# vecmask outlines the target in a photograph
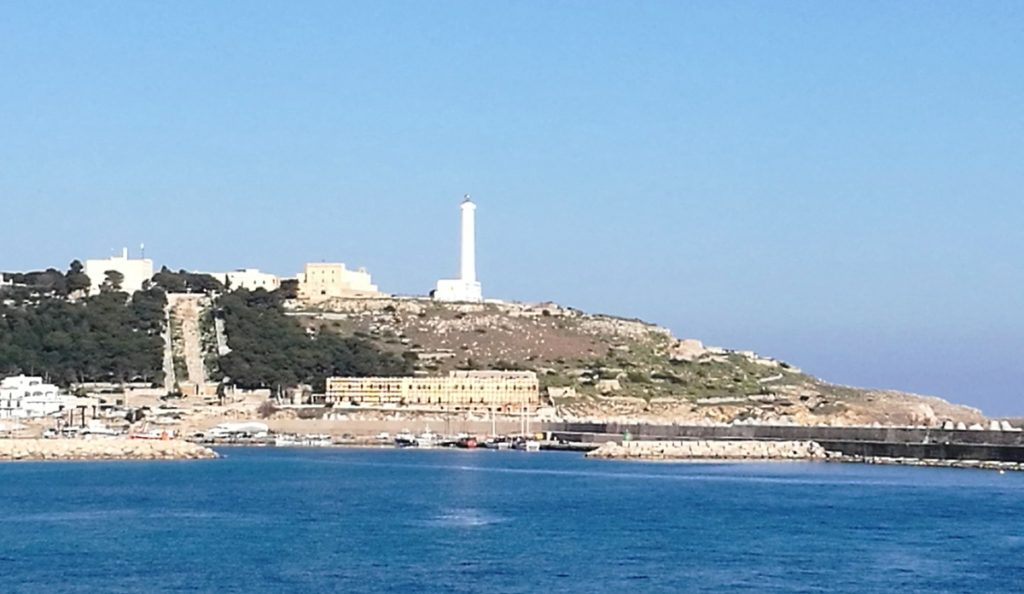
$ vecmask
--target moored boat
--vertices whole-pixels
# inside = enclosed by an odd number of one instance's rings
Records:
[[[515,449],[529,452],[533,452],[540,451],[540,442],[532,439],[519,439],[513,444]]]
[[[395,435],[394,440],[394,445],[399,448],[410,447],[416,445],[416,437],[412,433],[406,432],[402,432]]]
[[[294,447],[299,445],[297,437],[293,434],[277,434],[274,438],[274,445],[277,447]]]
[[[433,448],[437,446],[439,441],[439,436],[428,429],[426,431],[415,438],[415,446],[418,448]]]

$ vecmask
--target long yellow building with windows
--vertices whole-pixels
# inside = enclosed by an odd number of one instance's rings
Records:
[[[429,408],[454,411],[487,411],[510,412],[535,411],[540,405],[539,382],[536,373],[531,371],[451,371],[448,376],[436,377],[331,377],[326,380],[326,402],[333,404],[355,404],[360,406]]]

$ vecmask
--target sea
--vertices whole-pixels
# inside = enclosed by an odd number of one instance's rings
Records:
[[[0,464],[0,593],[301,592],[469,593],[622,592],[1024,592],[1024,473],[825,463],[648,463],[590,460],[573,453],[468,450],[224,448],[220,459],[207,461],[33,462]]]

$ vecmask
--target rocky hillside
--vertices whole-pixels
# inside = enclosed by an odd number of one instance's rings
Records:
[[[437,374],[458,368],[534,369],[561,417],[583,419],[595,418],[687,422],[773,422],[853,424],[909,424],[936,425],[948,420],[970,424],[985,421],[979,411],[934,398],[891,391],[869,390],[833,385],[808,375],[792,365],[750,352],[708,347],[693,339],[678,340],[666,329],[637,320],[590,314],[552,304],[529,305],[512,303],[442,304],[426,299],[338,300],[314,309],[289,302],[287,310],[311,332],[323,330],[368,339],[415,362],[416,373]]]

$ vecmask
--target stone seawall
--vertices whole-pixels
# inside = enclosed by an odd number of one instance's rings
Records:
[[[212,450],[203,446],[180,440],[142,440],[123,438],[103,438],[99,439],[0,439],[0,461],[23,460],[186,460],[216,458],[217,454]]]
[[[539,427],[569,441],[602,442],[628,433],[634,440],[728,439],[779,440],[805,440],[821,442],[854,442],[858,441],[917,444],[927,443],[980,444],[1024,447],[1024,430],[964,430],[916,427],[849,427],[770,425],[675,425],[545,422]]]
[[[717,460],[822,460],[831,456],[819,443],[812,441],[764,441],[742,440],[691,440],[689,441],[629,441],[621,444],[609,442],[588,453],[587,457],[611,459],[670,460],[704,459]]]

